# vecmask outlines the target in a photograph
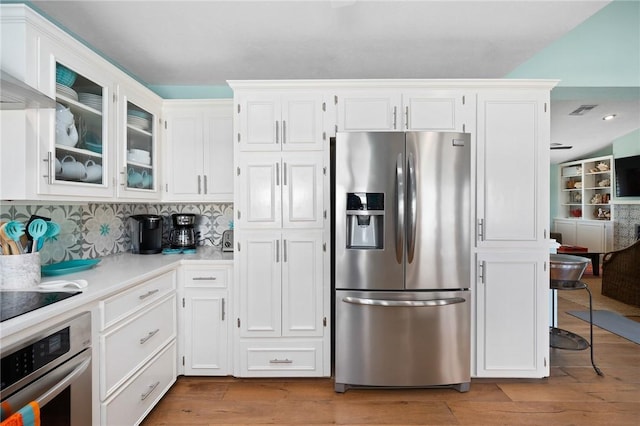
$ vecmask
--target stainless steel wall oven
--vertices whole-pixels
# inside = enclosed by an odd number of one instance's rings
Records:
[[[33,401],[37,402],[40,408],[41,425],[86,426],[92,424],[91,345],[91,313],[85,312],[69,320],[47,329],[6,348],[1,348],[1,376],[0,396],[3,412],[3,420]]]

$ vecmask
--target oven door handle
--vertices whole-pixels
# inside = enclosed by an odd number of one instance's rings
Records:
[[[40,396],[34,400],[41,406],[45,405],[56,397],[71,383],[86,371],[91,362],[91,354],[87,353],[78,360],[84,359],[76,368],[56,384]]]
[[[420,300],[389,300],[377,299],[361,298],[348,296],[343,298],[343,302],[359,305],[379,306],[388,307],[432,307],[452,305],[466,302],[465,298],[457,297],[440,299]]]

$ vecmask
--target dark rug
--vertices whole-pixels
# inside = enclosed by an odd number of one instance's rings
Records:
[[[640,323],[634,321],[614,312],[603,310],[593,310],[593,324],[601,328],[611,332],[635,343],[640,345]],[[567,311],[567,313],[589,323],[589,311]]]

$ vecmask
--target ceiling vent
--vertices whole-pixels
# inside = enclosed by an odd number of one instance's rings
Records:
[[[598,106],[596,105],[581,105],[581,106],[569,114],[569,115],[574,116],[581,116]]]

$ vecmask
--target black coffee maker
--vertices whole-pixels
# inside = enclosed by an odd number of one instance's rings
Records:
[[[129,226],[130,232],[132,253],[137,254],[153,254],[162,252],[162,240],[163,226],[162,217],[158,215],[141,214],[130,216],[129,221]]]
[[[194,228],[196,216],[195,214],[188,214],[184,213],[182,214],[172,214],[172,222],[173,228],[170,233],[169,241],[172,249],[196,249],[196,237]]]

